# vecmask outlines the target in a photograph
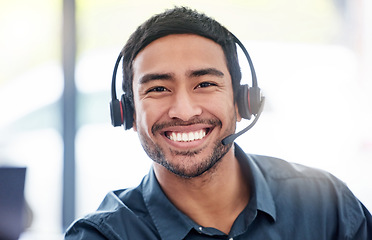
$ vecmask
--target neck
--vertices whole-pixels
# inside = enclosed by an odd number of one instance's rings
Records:
[[[154,168],[157,178],[163,190],[171,202],[180,210],[194,221],[204,227],[214,227],[227,234],[228,234],[234,221],[241,212],[246,206],[249,200],[249,192],[248,185],[240,169],[239,163],[234,155],[234,150],[232,147],[229,152],[219,161],[217,165],[207,172],[195,178],[187,179],[177,176],[167,170],[162,166],[155,163]]]

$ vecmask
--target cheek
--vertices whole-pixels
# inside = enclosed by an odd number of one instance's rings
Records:
[[[143,129],[147,129],[148,127],[149,115],[148,115],[149,113],[142,104],[136,104],[136,120],[137,130],[143,132]]]
[[[232,97],[231,99],[227,97],[221,96],[208,100],[207,103],[206,107],[212,112],[214,112],[221,120],[226,118],[230,119],[231,117],[231,115],[235,115],[236,111],[235,112],[235,107]]]
[[[154,124],[159,121],[164,114],[164,110],[162,106],[161,105],[157,105],[152,101],[148,101],[144,100],[140,102],[142,103],[136,105],[136,123],[138,131],[145,132],[147,132],[147,134],[151,134],[151,129]]]
[[[234,104],[226,99],[227,98],[217,98],[213,99],[210,99],[207,104],[204,105],[204,109],[210,117],[211,116],[221,121],[222,125],[222,132],[226,132],[227,131],[230,135],[230,131],[234,130],[236,125],[237,118]]]

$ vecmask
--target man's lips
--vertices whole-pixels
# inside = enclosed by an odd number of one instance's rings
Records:
[[[223,124],[219,120],[215,119],[210,120],[197,120],[185,122],[183,121],[174,121],[165,123],[155,124],[151,129],[154,136],[157,132],[174,142],[184,143],[187,142],[192,142],[204,139],[208,135],[209,135],[216,126],[220,126]]]
[[[203,139],[209,132],[210,130],[210,128],[206,128],[195,131],[185,132],[168,131],[164,132],[165,136],[169,139],[175,142],[189,142]]]

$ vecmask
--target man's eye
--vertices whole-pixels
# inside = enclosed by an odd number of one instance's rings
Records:
[[[200,83],[197,87],[198,88],[204,88],[212,86],[216,86],[217,85],[209,82],[204,82]]]
[[[168,90],[164,87],[155,87],[150,89],[146,92],[163,92]]]

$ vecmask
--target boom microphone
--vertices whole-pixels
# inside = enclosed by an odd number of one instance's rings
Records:
[[[231,143],[238,137],[246,132],[254,126],[258,120],[263,110],[265,102],[265,98],[263,95],[261,98],[261,102],[260,107],[257,114],[256,114],[255,118],[247,127],[240,131],[238,133],[232,134],[226,137],[221,141],[223,145],[227,145]]]

